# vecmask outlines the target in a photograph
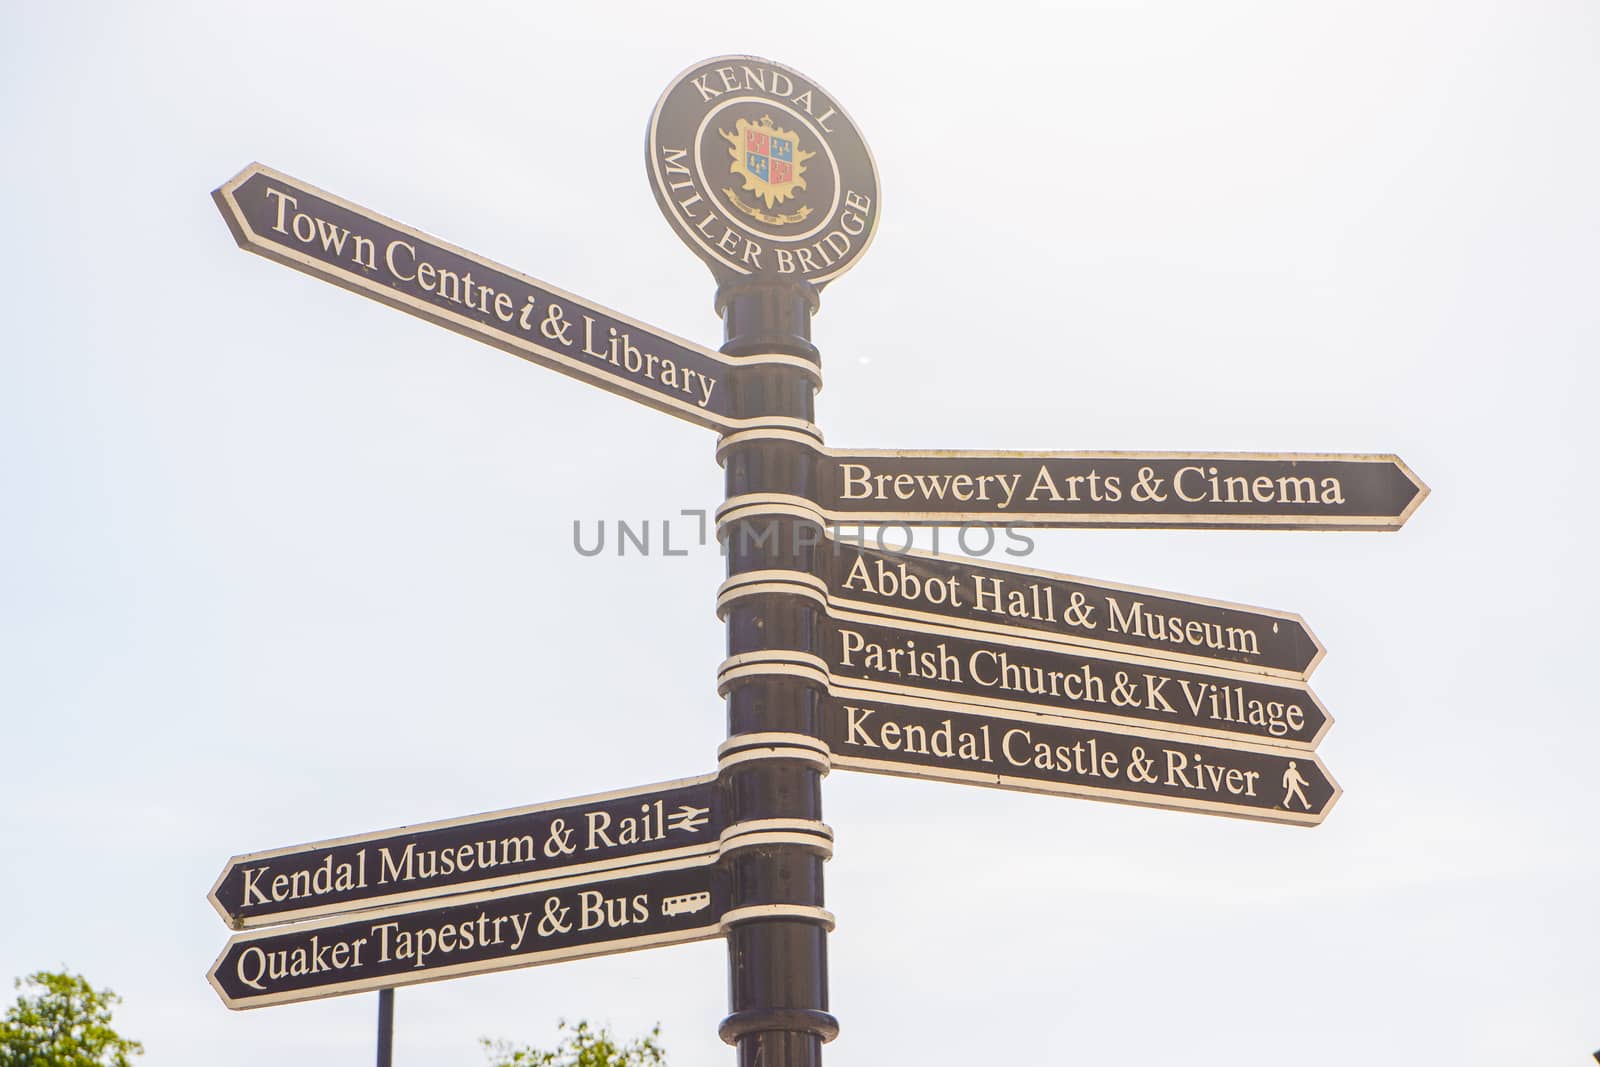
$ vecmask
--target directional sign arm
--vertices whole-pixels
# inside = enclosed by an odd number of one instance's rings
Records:
[[[950,525],[982,523],[998,526],[1338,530],[1394,530],[1401,527],[1428,494],[1427,486],[1396,456],[1385,454],[891,451],[844,451],[811,445],[815,461],[814,506],[832,522]],[[723,508],[743,507],[783,489],[754,480]]]
[[[209,898],[226,922],[236,927],[252,927],[451,894],[650,864],[693,863],[715,851],[726,819],[714,775],[417,825],[232,857],[214,885]]]
[[[252,164],[212,194],[240,247],[529,360],[687,420],[727,433],[743,425],[733,414],[735,363],[717,352],[673,336],[456,247],[259,164]]]
[[[833,613],[862,614],[968,630],[985,635],[1008,634],[1090,648],[1097,648],[1299,678],[1309,677],[1325,650],[1299,615],[987,561],[935,555],[911,550],[895,552],[867,547],[841,533],[826,536],[815,558]]]
[[[695,867],[645,873],[596,882],[555,885],[518,892],[496,891],[453,897],[444,902],[364,912],[353,918],[326,920],[234,935],[207,974],[225,1005],[235,1010],[299,1001],[710,938],[719,935],[728,900],[725,875],[709,859]]]
[[[829,619],[825,666],[829,686],[882,693],[886,697],[929,695],[986,708],[1018,708],[1087,721],[1144,723],[1156,728],[1300,749],[1312,749],[1333,723],[1330,715],[1304,682],[1185,666],[1013,638],[989,637],[878,620]]]
[[[1060,722],[1032,714],[983,712],[939,702],[885,702],[870,694],[833,693],[823,702],[818,737],[829,746],[834,767],[1300,825],[1318,825],[1341,794],[1338,786],[1314,754],[1238,747],[1231,744]]]

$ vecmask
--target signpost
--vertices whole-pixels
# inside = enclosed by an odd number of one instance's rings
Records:
[[[1001,708],[1041,711],[1068,718],[1098,722],[1140,722],[1160,728],[1301,749],[1313,748],[1331,725],[1331,718],[1304,682],[1214,670],[1177,669],[1169,662],[1122,657],[1016,639],[979,638],[881,623],[835,620],[828,636],[826,667],[830,683],[892,696],[941,696],[986,709]]]
[[[1308,678],[1325,653],[1322,645],[1299,615],[990,562],[939,556],[911,550],[890,553],[826,535],[816,555],[818,576],[830,613],[837,618],[872,618],[958,630],[985,636],[1013,637],[1297,679]],[[761,575],[750,582],[725,584],[718,601],[721,606],[767,587]]]
[[[742,425],[733,415],[736,364],[723,356],[477,256],[257,163],[246,168],[212,194],[240,247],[555,370],[703,426],[727,432]]]
[[[876,166],[860,132],[832,95],[798,70],[755,57],[725,55],[682,72],[666,89],[651,116],[646,148],[651,187],[670,226],[713,271],[724,328],[723,351],[748,371],[734,414],[762,428],[755,433],[725,435],[718,450],[730,497],[752,481],[767,480],[775,492],[804,495],[809,483],[804,442],[821,440],[813,428],[816,376],[803,369],[821,364],[809,327],[822,288],[859,260],[876,231],[880,203]],[[838,1034],[838,1023],[829,1010],[826,939],[833,920],[823,908],[825,851],[798,842],[741,850],[729,858],[736,912],[752,918],[729,925],[730,1012],[718,1028],[743,1067],[813,1067],[821,1062],[821,1045]],[[805,729],[825,688],[806,678],[752,672],[719,688],[726,698],[729,738],[724,747],[760,756],[724,768],[724,785],[742,800],[737,812],[801,828],[822,828],[821,780],[828,764]],[[753,572],[803,574],[819,528],[807,515],[736,519],[726,568],[730,579]],[[727,613],[728,649],[783,648],[821,625],[819,606],[803,597],[780,594],[736,605]],[[750,536],[759,521],[776,542],[760,543]]]
[[[821,777],[835,767],[1309,826],[1321,823],[1341,791],[1312,751],[1332,722],[1306,683],[1325,649],[1298,615],[1003,564],[851,545],[831,524],[1398,530],[1429,492],[1397,456],[1251,453],[841,451],[824,447],[813,415],[822,359],[809,333],[820,290],[857,262],[878,228],[878,170],[860,132],[831,94],[796,70],[752,56],[720,56],[685,70],[660,97],[648,126],[646,170],[669,225],[714,274],[725,343],[714,352],[491,262],[256,163],[212,194],[240,247],[718,433],[726,490],[717,525],[727,542],[727,578],[718,594],[730,654],[717,675],[729,726],[713,775],[232,857],[209,894],[214,908],[237,930],[207,976],[229,1008],[249,1008],[381,988],[380,1061],[389,1055],[394,986],[722,936],[728,941],[731,1010],[718,1029],[744,1067],[817,1067],[839,1024],[829,1010],[823,873],[833,836],[822,820]]]
[[[817,508],[832,520],[924,526],[975,523],[1037,527],[1175,527],[1201,529],[1395,530],[1401,527],[1428,494],[1427,487],[1394,455],[1092,452],[844,451],[807,445],[814,459]],[[741,490],[752,497],[784,492],[781,486],[759,478]],[[724,506],[744,504],[742,497]]]
[[[209,894],[212,904],[230,926],[245,928],[449,894],[601,872],[640,864],[697,863],[716,853],[725,818],[714,775],[552,803],[429,823],[232,857]]]
[[[238,934],[231,938],[207,975],[228,1008],[252,1008],[705,939],[718,935],[728,897],[724,876],[708,861],[697,866],[512,891],[491,891],[448,898],[444,901],[364,912],[353,918],[329,919]]]
[[[1341,791],[1314,754],[1279,749],[1255,748],[1110,727],[1088,727],[1043,716],[1001,711],[975,712],[971,707],[932,701],[886,703],[872,695],[836,692],[822,704],[817,737],[829,746],[834,767],[1300,825],[1320,824]]]

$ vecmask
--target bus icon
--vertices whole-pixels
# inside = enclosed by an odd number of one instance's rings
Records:
[[[661,910],[664,917],[668,917],[684,914],[693,914],[710,906],[711,896],[709,892],[697,892],[663,898]]]

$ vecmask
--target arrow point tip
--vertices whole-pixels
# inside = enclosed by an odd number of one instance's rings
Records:
[[[1430,487],[1402,460],[1397,456],[1393,456],[1393,462],[1403,476],[1413,487],[1413,494],[1409,502],[1397,519],[1396,526],[1403,525],[1431,493]]]

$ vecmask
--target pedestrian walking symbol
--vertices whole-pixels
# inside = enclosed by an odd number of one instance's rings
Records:
[[[1305,810],[1310,811],[1313,807],[1302,788],[1310,783],[1299,773],[1296,761],[1290,760],[1288,766],[1283,775],[1282,782],[1285,788],[1285,795],[1282,804],[1287,809],[1291,798],[1298,797]]]

